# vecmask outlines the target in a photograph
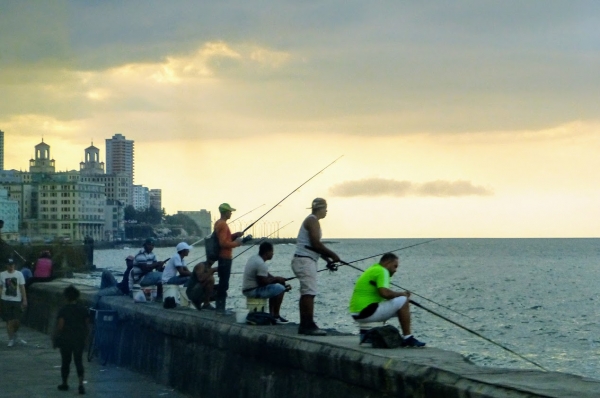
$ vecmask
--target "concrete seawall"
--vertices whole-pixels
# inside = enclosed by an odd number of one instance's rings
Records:
[[[120,321],[113,362],[151,376],[159,382],[196,396],[289,398],[302,397],[475,397],[600,397],[600,381],[562,373],[486,368],[473,365],[458,354],[433,348],[390,350],[358,347],[356,336],[337,335],[317,338],[296,335],[297,325],[253,326],[235,323],[234,317],[220,317],[211,312],[181,308],[166,310],[158,303],[137,304],[125,297],[102,298],[101,308],[118,310]],[[30,307],[26,322],[29,326],[46,333],[53,329],[57,311],[63,303],[61,293],[66,284],[59,281],[32,285],[29,295]],[[95,289],[80,285],[82,300],[91,302]]]

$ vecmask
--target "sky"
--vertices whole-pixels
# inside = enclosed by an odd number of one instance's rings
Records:
[[[262,219],[269,223],[291,224],[280,231],[280,236],[295,236],[314,197],[327,198],[329,213],[321,222],[324,238],[419,238],[600,237],[600,106],[600,3],[596,1],[370,1],[102,1],[1,1],[0,8],[0,128],[5,134],[5,169],[26,169],[39,141],[48,143],[58,171],[78,169],[86,148],[93,142],[104,161],[106,139],[118,133],[135,142],[135,184],[161,189],[165,212],[206,209],[216,216],[219,203],[229,202],[240,215],[259,207],[239,221],[241,226],[255,220],[289,194],[293,193]],[[327,166],[331,165],[300,188],[303,183]]]

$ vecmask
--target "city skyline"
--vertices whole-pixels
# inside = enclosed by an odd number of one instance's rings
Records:
[[[32,149],[43,136],[52,146],[59,170],[77,168],[87,144],[120,134],[135,142],[135,183],[162,189],[162,203],[168,213],[205,209],[216,214],[219,203],[228,202],[242,214],[264,203],[266,210],[339,156],[344,157],[284,201],[268,216],[292,224],[283,234],[293,237],[313,197],[326,197],[331,208],[322,225],[326,237],[598,237],[600,228],[590,221],[600,216],[600,185],[595,172],[600,166],[600,112],[595,105],[600,84],[598,48],[600,4],[582,1],[563,3],[530,2],[476,3],[470,1],[415,3],[377,2],[373,4],[331,1],[307,4],[282,1],[260,9],[244,2],[206,3],[182,1],[169,5],[160,2],[116,4],[63,1],[41,4],[26,2],[4,4],[0,17],[0,81],[4,94],[0,101],[0,128],[5,134],[5,168],[25,169]]]

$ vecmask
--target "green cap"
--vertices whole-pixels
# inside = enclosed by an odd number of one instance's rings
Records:
[[[237,209],[232,208],[228,203],[222,203],[219,207],[219,211],[222,212],[230,211],[234,211]]]

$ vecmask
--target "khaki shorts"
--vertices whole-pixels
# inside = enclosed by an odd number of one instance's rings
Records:
[[[14,320],[20,320],[23,312],[22,310],[22,306],[21,302],[4,300],[1,300],[1,308],[0,310],[2,319],[6,322]]]
[[[317,296],[317,262],[308,257],[294,257],[291,264],[293,272],[300,282],[300,295],[308,295]]]

